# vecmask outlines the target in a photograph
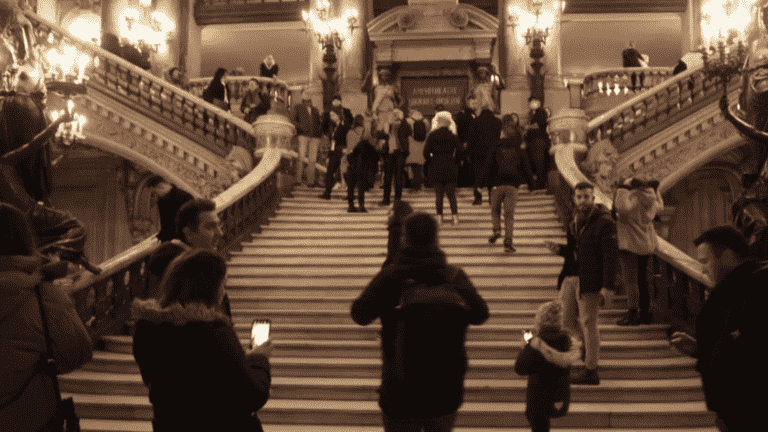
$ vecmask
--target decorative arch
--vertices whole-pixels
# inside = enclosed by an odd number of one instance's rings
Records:
[[[203,193],[199,190],[199,186],[190,182],[179,174],[157,162],[157,160],[148,157],[144,155],[130,150],[124,145],[97,135],[90,134],[83,140],[83,144],[88,145],[121,157],[158,175],[168,180],[181,189],[185,190],[196,198],[204,198]]]

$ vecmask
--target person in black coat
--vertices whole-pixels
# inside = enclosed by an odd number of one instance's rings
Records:
[[[564,326],[570,330],[572,334],[579,335],[583,341],[586,370],[572,381],[576,384],[598,385],[600,381],[597,370],[599,357],[600,338],[597,321],[602,295],[607,307],[612,307],[612,293],[615,289],[615,281],[617,266],[618,245],[616,224],[605,206],[594,203],[594,186],[586,182],[576,184],[573,198],[576,208],[574,219],[567,228],[567,245],[558,245],[546,240],[545,245],[551,252],[566,258],[558,280],[559,298],[563,306]]]
[[[505,252],[515,252],[513,241],[514,213],[520,185],[527,182],[529,178],[536,179],[526,153],[521,147],[522,137],[517,123],[515,114],[508,114],[503,117],[503,138],[496,143],[489,151],[485,164],[487,168],[485,172],[485,178],[480,182],[481,186],[488,186],[491,190],[490,198],[492,218],[492,233],[488,243],[495,243],[501,236],[501,209],[503,204],[505,217],[505,238],[504,242]]]
[[[347,132],[349,131],[349,126],[343,124],[338,114],[334,111],[329,111],[328,135],[330,142],[329,158],[326,172],[325,185],[325,192],[318,197],[328,200],[331,200],[331,192],[335,184],[334,173],[339,170],[341,159],[343,152],[346,147]]]
[[[627,48],[622,52],[623,68],[638,68],[642,67],[640,61],[642,57],[640,53],[635,47],[634,41],[630,41]],[[634,91],[636,87],[637,74],[633,72],[631,76],[632,90]]]
[[[346,155],[349,165],[347,172],[347,197],[349,205],[348,212],[359,212],[363,213],[367,212],[365,205],[365,192],[373,187],[378,169],[379,154],[371,143],[367,139],[363,139],[357,144],[352,152]],[[355,209],[354,202],[354,190],[358,189],[358,201],[359,207]]]
[[[482,202],[482,195],[480,191],[482,180],[485,176],[487,154],[491,147],[497,143],[501,136],[502,122],[494,114],[492,110],[487,107],[478,107],[477,116],[472,123],[469,130],[467,140],[467,150],[471,159],[473,166],[475,184],[473,205],[480,205]],[[490,188],[488,188],[489,201],[490,203]]]
[[[260,65],[260,76],[270,78],[276,78],[278,74],[279,70],[279,65],[275,61],[271,54],[266,56],[262,63]]]
[[[248,124],[255,122],[259,116],[266,114],[269,110],[271,106],[271,101],[266,86],[262,89],[257,79],[251,79],[248,84],[248,89],[242,99],[240,109],[244,115],[244,119]]]
[[[570,367],[565,368],[549,362],[544,355],[529,344],[527,339],[526,344],[515,362],[515,372],[521,376],[528,375],[526,398],[526,416],[533,432],[550,432],[550,419],[563,416],[567,413],[570,402]],[[539,337],[543,342],[560,352],[568,352],[571,345],[571,340],[569,334],[561,328],[561,315],[562,305],[557,301],[550,301],[540,306],[536,314],[534,328],[531,333],[531,337]]]
[[[548,116],[545,109],[541,107],[541,101],[533,97],[529,98],[529,123],[526,129],[524,138],[527,146],[527,151],[534,171],[538,179],[530,185],[531,191],[543,192],[546,187],[547,176],[549,160],[549,153],[550,142],[547,130]]]
[[[413,137],[413,130],[410,124],[405,120],[403,111],[395,109],[392,114],[392,121],[389,127],[389,133],[387,136],[387,154],[385,155],[383,187],[383,199],[378,206],[387,206],[391,204],[392,182],[394,181],[395,187],[394,200],[399,201],[402,197],[402,191],[405,179],[404,167],[406,159],[410,152],[409,145],[410,144],[409,137]]]
[[[158,240],[162,242],[168,241],[177,238],[176,224],[175,220],[177,213],[183,204],[195,198],[187,192],[180,189],[166,181],[161,177],[155,176],[146,183],[146,187],[154,189],[155,196],[157,197],[157,204],[159,212],[161,229],[157,236]]]
[[[227,85],[227,70],[224,68],[218,68],[208,86],[203,93],[203,99],[208,102],[220,108],[225,111],[230,111],[230,104]]]
[[[133,342],[133,352],[143,380],[149,389],[149,399],[152,404],[154,416],[152,423],[154,432],[177,431],[198,431],[263,432],[261,423],[254,413],[264,406],[269,398],[271,381],[269,358],[272,349],[269,341],[251,350],[244,351],[230,320],[221,310],[227,263],[214,252],[197,250],[186,252],[173,262],[163,282],[165,295],[164,299],[134,300],[132,311],[137,322]]]
[[[382,365],[382,382],[379,391],[379,404],[385,416],[385,424],[393,419],[415,419],[423,424],[432,419],[448,416],[449,423],[463,402],[463,383],[467,368],[467,356],[461,339],[462,350],[453,358],[447,358],[438,366],[442,372],[440,381],[414,387],[397,380],[397,366],[395,362],[395,339],[397,332],[396,306],[400,304],[400,298],[410,279],[432,286],[451,282],[468,307],[467,324],[480,325],[489,318],[489,308],[464,271],[448,264],[446,256],[437,243],[437,226],[434,218],[424,213],[415,213],[406,219],[404,226],[404,246],[395,258],[392,265],[381,270],[352,304],[351,316],[358,325],[368,325],[378,318],[381,322]],[[420,353],[407,353],[406,358],[417,357]],[[426,394],[423,398],[414,399],[414,394]]]
[[[694,242],[705,275],[711,278],[715,285],[696,319],[695,338],[683,332],[672,333],[671,344],[680,351],[697,359],[696,370],[700,373],[707,408],[718,415],[718,426],[721,431],[736,432],[758,431],[765,428],[764,408],[768,402],[768,371],[765,360],[766,335],[768,331],[768,322],[765,318],[765,306],[768,302],[768,269],[749,259],[749,246],[743,235],[732,226],[719,226],[702,233]]]
[[[391,264],[394,260],[396,255],[401,248],[402,243],[403,225],[404,221],[409,215],[413,213],[413,208],[407,201],[397,200],[393,205],[390,211],[390,215],[388,223],[388,233],[387,256],[381,268],[383,268]]]
[[[450,122],[449,117],[439,116],[437,120],[437,129],[429,133],[424,149],[424,157],[428,166],[427,173],[428,180],[435,190],[437,222],[442,222],[443,206],[443,197],[447,194],[451,209],[454,225],[458,225],[458,209],[456,197],[456,185],[458,174],[458,166],[456,162],[456,155],[461,144],[457,136],[449,130]]]
[[[459,174],[458,187],[474,186],[474,173],[470,158],[467,149],[467,142],[470,127],[477,115],[478,102],[474,94],[470,94],[467,99],[467,107],[463,110],[458,112],[454,117],[458,136],[462,144],[459,160]]]

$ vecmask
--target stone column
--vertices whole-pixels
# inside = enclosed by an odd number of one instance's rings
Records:
[[[554,22],[550,27],[550,32],[544,48],[545,56],[541,61],[545,64],[547,72],[545,86],[548,89],[564,89],[564,84],[562,78],[561,58],[560,27],[560,11],[558,10],[560,2],[556,0],[547,0],[542,7],[542,11],[546,11],[554,14]]]
[[[197,24],[194,17],[194,8],[195,0],[180,0],[185,3],[180,7],[179,14],[178,30],[179,38],[179,49],[178,58],[179,66],[184,68],[187,79],[200,77],[201,63],[201,56],[202,34],[201,28]]]
[[[696,50],[701,43],[701,27],[700,16],[701,0],[687,0],[686,5],[686,10],[681,15],[681,22],[682,26],[681,31],[681,52],[683,56],[688,53]]]
[[[366,109],[367,97],[361,90],[363,79],[367,70],[365,62],[366,36],[367,29],[366,10],[367,5],[365,0],[340,0],[340,6],[337,12],[341,17],[346,9],[352,9],[357,11],[357,20],[354,31],[345,33],[346,39],[343,44],[341,52],[337,53],[339,57],[339,71],[341,75],[341,93],[344,106],[351,109],[352,113],[361,113]]]

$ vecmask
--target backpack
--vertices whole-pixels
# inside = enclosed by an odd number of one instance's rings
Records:
[[[414,122],[413,129],[413,139],[418,142],[426,140],[427,132],[427,128],[424,119]]]
[[[497,170],[498,175],[502,177],[508,177],[517,174],[519,161],[518,158],[517,150],[514,146],[500,145],[498,148],[496,156]]]
[[[456,288],[450,281],[454,279],[459,270],[454,267],[447,282],[440,285],[429,285],[412,280],[406,280],[407,286],[402,293],[399,305],[395,308],[396,328],[394,361],[396,368],[396,379],[410,388],[419,388],[428,393],[435,390],[435,384],[445,380],[444,372],[438,365],[463,361],[465,333],[469,323],[468,319],[469,307]]]

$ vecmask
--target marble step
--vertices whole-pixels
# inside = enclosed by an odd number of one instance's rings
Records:
[[[364,240],[375,239],[387,239],[388,232],[384,229],[374,230],[361,230],[354,226],[334,226],[334,230],[277,230],[271,229],[267,226],[256,236],[255,243],[260,239],[277,238],[291,239],[296,238],[323,238],[329,241],[351,238]],[[487,241],[488,236],[492,232],[490,225],[484,229],[460,229],[449,225],[450,229],[440,229],[440,239],[455,238],[463,239],[468,238],[481,238]],[[516,229],[513,234],[513,240],[517,238],[543,238],[548,239],[552,237],[559,238],[566,234],[562,228],[527,228],[525,229]]]
[[[301,339],[284,340],[274,339],[273,344],[275,356],[294,357],[355,358],[380,358],[381,354],[379,341],[351,340],[323,340]],[[624,340],[612,341],[601,341],[600,359],[635,359],[681,357],[680,353],[672,348],[667,340]],[[483,341],[467,340],[466,345],[468,358],[479,359],[502,359],[511,360],[516,359],[523,347],[524,341]],[[104,336],[105,349],[109,351],[128,354],[132,353],[132,336]],[[249,343],[249,338],[245,337],[240,339],[244,347]]]
[[[669,401],[671,399],[680,402],[702,401],[701,379],[610,380],[601,378],[600,386],[572,385],[571,403],[588,402],[631,402],[640,403]],[[271,382],[270,398],[279,399],[301,399],[361,401],[378,401],[379,378],[305,378],[283,377],[274,375]],[[78,370],[58,377],[61,391],[70,393],[139,396],[148,396],[148,389],[139,374],[102,373]],[[465,379],[465,402],[501,402],[524,403],[526,399],[527,380],[523,378],[512,379],[508,376],[487,380]]]
[[[348,213],[346,203],[336,203],[332,208],[324,212],[316,212],[298,211],[293,214],[288,214],[277,212],[278,216],[270,218],[269,221],[278,220],[283,222],[304,223],[327,223],[344,224],[369,223],[381,220],[386,220],[387,210],[372,211],[368,207],[369,213]],[[441,231],[449,228],[460,229],[464,223],[469,226],[473,224],[483,224],[490,225],[491,221],[490,211],[475,213],[463,213],[460,206],[458,212],[460,225],[453,226],[449,223],[442,224]],[[536,213],[515,215],[515,220],[525,221],[546,220],[555,220],[552,211],[547,211],[548,217]],[[445,222],[449,220],[451,216],[450,210],[446,207],[443,214]]]
[[[242,252],[247,253],[253,250],[257,251],[269,246],[310,248],[323,247],[376,247],[386,251],[387,240],[386,236],[376,236],[368,238],[334,238],[331,242],[328,238],[314,237],[296,237],[292,238],[276,237],[263,237],[258,233],[252,241],[242,243]],[[504,249],[500,241],[495,244],[489,244],[487,240],[490,232],[486,231],[483,235],[460,237],[439,235],[439,245],[446,252],[453,247],[457,247],[470,249],[481,248],[501,254]],[[546,250],[544,242],[548,240],[557,243],[566,244],[566,235],[532,237],[523,235],[516,232],[512,237],[515,248],[536,246],[538,251]],[[516,255],[511,253],[510,258]],[[455,228],[450,226],[446,229]]]
[[[377,358],[358,359],[354,358],[341,359],[333,358],[303,357],[298,358],[273,356],[270,360],[273,376],[277,377],[363,378],[379,379],[381,375],[381,360]],[[631,380],[699,378],[699,374],[694,370],[695,359],[688,357],[671,357],[652,359],[600,359],[600,379]],[[96,372],[134,374],[139,373],[139,369],[132,354],[104,351],[95,351],[92,360],[81,369]],[[467,379],[494,379],[500,376],[506,376],[512,378],[520,378],[514,371],[515,360],[468,359]],[[580,361],[574,368],[584,365]]]
[[[354,324],[349,310],[321,310],[317,309],[309,311],[292,309],[278,310],[265,310],[257,308],[244,308],[237,305],[232,305],[232,312],[234,320],[247,322],[257,316],[263,316],[272,320],[273,324],[345,324],[350,325]],[[484,325],[514,325],[533,326],[535,310],[492,310],[490,317]],[[598,315],[598,325],[613,325],[626,314],[626,310],[618,309],[601,309]]]
[[[258,267],[269,268],[284,266],[331,266],[346,267],[354,265],[364,268],[374,266],[377,270],[380,269],[385,257],[382,253],[367,255],[328,256],[322,253],[315,256],[306,255],[298,257],[294,256],[286,256],[276,253],[268,256],[263,250],[261,255],[248,255],[240,253],[233,256],[228,263],[229,274],[233,274],[232,271],[239,268],[250,269]],[[508,254],[487,254],[479,256],[456,256],[450,255],[446,258],[449,264],[460,266],[469,273],[469,269],[484,268],[499,266],[525,268],[526,270],[531,266],[542,267],[546,266],[560,270],[564,262],[562,257],[554,255],[523,255],[518,252],[512,256]],[[501,238],[496,244],[501,246]]]
[[[297,245],[287,246],[278,242],[267,244],[260,242],[242,244],[243,250],[229,252],[234,257],[308,257],[312,258],[317,257],[343,256],[352,257],[382,257],[386,257],[386,242],[382,241],[372,245],[343,246],[345,247],[328,244],[318,244],[314,246]],[[440,247],[446,254],[449,262],[454,259],[473,257],[501,257],[505,260],[515,258],[513,261],[538,258],[563,259],[550,253],[543,245],[543,241],[535,243],[525,238],[518,239],[515,245],[516,252],[511,255],[502,252],[503,248],[502,239],[498,240],[496,244],[489,244],[486,239],[491,233],[487,232],[485,241],[478,239],[470,244],[446,245],[444,241],[440,242]]]
[[[259,277],[311,277],[315,278],[336,277],[362,277],[373,279],[381,269],[381,263],[370,264],[354,263],[352,260],[329,265],[320,265],[320,263],[308,262],[302,265],[282,266],[236,265],[228,266],[227,277],[246,277],[250,276]],[[561,271],[561,266],[550,264],[541,265],[520,263],[515,266],[514,257],[510,259],[499,259],[496,265],[466,265],[461,267],[471,280],[477,277],[487,278],[492,277],[500,277],[504,278],[524,276],[544,276],[557,278]]]
[[[90,420],[80,420],[82,432],[152,432],[151,422],[147,421],[107,420]],[[287,425],[263,424],[264,430],[271,432],[382,432],[382,426],[327,426],[311,424],[305,425]],[[685,427],[656,429],[658,428],[608,428],[612,432],[718,432],[717,427],[697,427],[691,428]],[[530,432],[530,427],[508,428],[485,428],[455,427],[452,432]],[[553,432],[605,432],[605,428],[558,428]]]
[[[568,416],[551,421],[553,428],[565,427],[586,428],[628,428],[642,425],[649,428],[680,427],[710,427],[714,425],[715,414],[707,411],[703,401],[689,402],[627,403],[618,402],[582,403],[571,404]],[[270,399],[259,412],[259,418],[266,424],[320,424],[328,426],[381,426],[381,414],[377,401],[302,400]],[[147,396],[98,395],[61,393],[63,398],[73,397],[78,415],[82,418],[96,419],[103,418],[107,412],[111,420],[152,420],[152,408]],[[522,428],[527,426],[524,403],[503,403],[465,402],[458,412],[456,427],[509,428]]]
[[[240,275],[232,274],[228,275],[227,284],[228,290],[236,290],[240,288],[270,287],[283,288],[290,287],[298,289],[311,289],[360,290],[369,284],[375,273],[346,277],[331,275],[322,278],[316,275],[302,276],[298,275],[272,276],[267,275],[261,276]],[[547,290],[547,299],[557,295],[557,273],[553,273],[542,275],[535,275],[513,274],[502,276],[490,276],[480,275],[470,276],[473,284],[483,295],[484,289],[492,290],[497,287],[507,290],[509,294],[507,300],[513,301],[526,295],[526,293],[519,294],[522,290],[539,292],[542,288],[552,288]],[[261,293],[257,290],[252,293],[257,296]]]
[[[325,232],[338,230],[339,228],[336,224],[326,223],[312,223],[304,224],[300,223],[282,222],[278,218],[261,228],[262,232],[267,231],[320,231]],[[524,220],[515,219],[514,227],[516,230],[539,229],[562,229],[562,224],[556,219],[541,219]],[[354,225],[354,229],[360,231],[366,231],[386,233],[388,223],[386,219],[381,221],[359,222]],[[474,232],[483,228],[487,231],[490,229],[490,219],[485,227],[477,227],[466,225],[459,225],[459,227],[470,229]],[[451,230],[452,233],[458,230]]]
[[[347,204],[346,196],[339,196],[328,200],[308,201],[310,200],[297,200],[289,198],[281,201],[279,208],[285,212],[292,211],[311,211],[338,208],[338,204]],[[515,205],[514,212],[516,215],[534,213],[551,218],[556,211],[555,200],[519,200]],[[433,196],[428,199],[418,200],[404,199],[416,211],[426,212],[431,214],[435,212],[435,201]],[[486,204],[478,206],[466,205],[465,202],[459,201],[460,205],[461,213],[472,214],[485,214],[490,215],[490,205]],[[366,198],[366,208],[375,214],[379,214],[383,212],[388,212],[390,206],[379,206],[377,201],[370,201]],[[501,212],[505,212],[504,207]],[[355,202],[356,207],[359,204]]]
[[[354,324],[286,324],[272,323],[270,336],[275,340],[310,339],[323,340],[380,340],[381,327],[377,322],[364,327]],[[600,336],[602,341],[617,340],[661,340],[666,338],[668,325],[659,324],[636,326],[621,326],[613,325],[600,325]],[[524,331],[531,328],[531,325],[502,325],[484,324],[480,326],[469,326],[467,333],[467,339],[477,341],[515,341],[520,339]],[[269,315],[256,315],[246,318],[234,319],[234,329],[240,338],[245,339],[250,338],[251,324],[253,318],[264,319]]]
[[[366,203],[366,208],[370,212],[361,214],[345,212],[348,207],[347,202],[333,201],[326,201],[324,205],[313,207],[299,205],[295,206],[280,206],[275,211],[275,215],[269,220],[279,220],[281,216],[310,214],[315,215],[336,215],[345,214],[351,216],[364,216],[368,219],[381,219],[380,214],[389,212],[388,207],[377,205],[377,209],[370,208]],[[523,206],[515,207],[514,216],[515,220],[556,220],[556,209],[554,205],[547,204]],[[458,214],[476,217],[484,217],[490,220],[491,216],[490,207],[474,206],[469,208],[460,205]],[[436,209],[433,201],[430,205],[416,206],[414,210],[434,214]],[[447,212],[444,206],[444,215],[450,213],[449,206]]]
[[[230,277],[227,288],[227,293],[232,304],[242,308],[258,308],[263,310],[284,309],[293,309],[309,311],[318,309],[323,310],[344,310],[349,311],[352,304],[368,282],[367,280],[349,288],[300,290],[299,287],[290,288],[290,282],[283,283],[280,279],[275,279],[275,284],[270,284],[268,280],[246,285],[244,289],[233,288],[232,284],[238,281],[234,277]],[[480,293],[488,305],[492,315],[496,310],[536,310],[542,303],[553,300],[557,297],[557,292],[552,284],[548,289],[532,290],[527,291],[525,296],[518,294],[506,294],[510,290],[502,285],[496,285],[499,289],[489,289],[480,284],[475,280],[475,285],[479,287]],[[320,286],[323,279],[306,278],[304,279],[292,278],[293,283]],[[626,308],[626,296],[615,298],[613,307],[620,309]],[[276,284],[279,288],[272,288]]]

